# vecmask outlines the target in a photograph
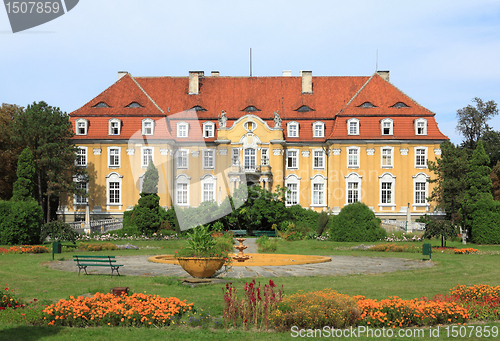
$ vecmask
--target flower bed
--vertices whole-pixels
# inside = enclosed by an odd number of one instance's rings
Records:
[[[479,251],[478,249],[470,248],[465,248],[463,249],[455,249],[454,252],[456,254],[475,254],[479,253]]]
[[[404,244],[400,245],[391,243],[387,244],[383,244],[375,245],[371,246],[368,250],[373,251],[394,252],[408,252],[417,253],[421,252],[421,247],[416,246],[412,245],[408,245]]]
[[[48,253],[49,251],[45,246],[33,245],[24,245],[22,246],[13,246],[7,249],[5,248],[0,248],[0,253],[12,253],[16,254],[29,253]]]
[[[14,297],[14,290],[8,288],[10,287],[6,286],[3,291],[0,297],[0,310],[6,310],[6,308],[22,308],[26,305]]]
[[[43,311],[45,314],[44,319],[48,321],[48,325],[71,326],[80,327],[108,325],[113,326],[164,326],[172,324],[174,318],[179,318],[184,314],[193,310],[193,303],[187,303],[174,297],[166,298],[155,295],[148,295],[139,293],[128,296],[124,295],[116,296],[110,293],[106,294],[96,293],[94,297],[90,298],[86,297],[72,297],[68,300],[60,300],[57,304],[46,307]]]

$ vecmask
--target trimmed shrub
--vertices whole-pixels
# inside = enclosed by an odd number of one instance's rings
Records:
[[[79,234],[75,230],[70,227],[70,225],[61,221],[53,221],[43,225],[41,233],[41,240],[44,242],[47,237],[54,241],[67,241],[75,243],[77,238]]]
[[[108,243],[96,244],[84,243],[80,243],[78,247],[79,250],[86,251],[93,251],[112,250],[116,250],[119,248],[114,244]]]
[[[28,245],[37,244],[40,242],[41,228],[43,221],[43,212],[37,202],[29,200],[31,201],[0,201],[0,245],[16,245],[23,244]]]
[[[140,231],[145,234],[149,236],[158,231],[161,227],[162,215],[160,210],[164,210],[159,206],[160,197],[156,194],[147,194],[141,193],[141,197],[139,200],[138,205],[135,206],[133,212],[133,221]]]
[[[385,238],[386,234],[385,230],[380,227],[380,219],[376,218],[374,213],[368,208],[368,206],[360,202],[357,202],[343,207],[339,215],[335,216],[331,219],[330,236],[332,240],[340,242],[373,242]]]
[[[276,252],[278,248],[278,240],[274,238],[270,238],[266,235],[264,235],[259,237],[256,241],[257,247],[258,245],[258,252]]]

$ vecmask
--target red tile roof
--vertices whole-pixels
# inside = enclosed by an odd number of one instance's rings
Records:
[[[388,136],[380,136],[379,119],[387,117],[394,119],[394,139],[448,139],[438,129],[434,119],[434,113],[421,106],[391,84],[376,74],[371,77],[313,77],[313,93],[302,94],[301,77],[201,77],[199,81],[199,94],[188,94],[189,77],[133,77],[128,73],[103,92],[79,109],[70,114],[72,121],[81,117],[88,119],[90,123],[87,136],[74,136],[79,139],[128,139],[141,128],[141,120],[148,117],[163,122],[163,129],[155,129],[154,139],[177,139],[175,122],[170,122],[170,132],[162,118],[171,117],[177,121],[181,113],[199,105],[207,110],[195,112],[200,124],[206,121],[213,121],[218,129],[217,118],[222,111],[226,111],[228,128],[238,119],[247,114],[244,109],[249,106],[254,106],[261,111],[250,112],[266,121],[269,126],[274,127],[273,113],[279,110],[285,137],[287,122],[296,121],[300,124],[299,137],[300,142],[323,141],[330,139],[349,139],[354,137],[347,135],[346,117],[355,117],[360,119],[360,134],[356,139],[386,139]],[[426,117],[428,125],[428,136],[415,136],[412,120],[419,117]],[[123,121],[121,136],[108,136],[108,120],[113,117],[119,118]],[[312,124],[317,121],[325,122],[325,138],[313,138]],[[195,129],[197,137],[190,134],[189,140],[213,141],[214,139],[203,139],[200,129]],[[309,106],[314,111],[304,112],[296,112],[303,105]],[[132,102],[138,102],[144,108],[125,108]],[[359,108],[365,102],[371,102],[376,108]],[[409,108],[392,108],[398,102],[404,102]],[[93,108],[101,102],[108,104],[111,108]],[[195,114],[191,110],[188,115]]]

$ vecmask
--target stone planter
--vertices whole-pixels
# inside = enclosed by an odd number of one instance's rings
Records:
[[[178,257],[177,259],[182,268],[192,276],[200,278],[206,278],[210,277],[222,267],[225,261],[224,258],[213,258],[191,257]]]

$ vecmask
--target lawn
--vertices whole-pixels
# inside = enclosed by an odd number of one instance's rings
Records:
[[[182,285],[177,278],[163,277],[106,276],[102,275],[78,276],[75,265],[75,272],[64,272],[50,269],[47,265],[52,259],[52,254],[0,254],[0,286],[5,285],[15,289],[17,298],[27,302],[37,299],[40,304],[51,304],[59,300],[88,293],[107,292],[114,287],[129,287],[134,292],[143,292],[167,297],[174,296],[191,303],[214,316],[221,316],[223,308],[223,284],[217,284],[192,287]],[[478,284],[498,285],[500,252],[500,246],[488,246],[474,245],[482,254],[457,255],[438,251],[432,254],[432,260],[437,265],[432,268],[383,274],[342,276],[284,277],[273,279],[279,287],[283,286],[286,294],[330,288],[347,295],[363,295],[369,298],[379,299],[396,296],[406,299],[447,293],[451,288],[459,284],[469,285]],[[23,324],[18,312],[0,311],[0,340],[135,340],[139,338],[146,340],[170,339],[175,340],[223,340],[227,339],[250,340],[279,340],[292,339],[290,333],[258,332],[254,331],[189,328],[184,327],[152,328],[80,328],[33,326]],[[291,242],[280,241],[277,253],[385,257],[396,257],[414,259],[422,259],[421,253],[360,251],[349,248],[360,243],[337,243],[326,241],[307,240]],[[122,244],[130,243],[139,246],[140,250],[118,250],[94,252],[78,252],[78,254],[107,254],[116,256],[170,254],[186,242],[182,240],[167,241],[154,241],[114,242]],[[239,291],[251,279],[231,280]],[[72,258],[71,251],[55,255],[56,260]],[[449,241],[448,246],[464,247],[461,243]],[[441,330],[440,339],[447,339],[445,331]],[[397,243],[422,246],[418,243]],[[261,283],[267,283],[268,279],[262,278]],[[432,241],[433,245],[439,245],[439,241]],[[500,327],[500,322],[493,325]],[[420,338],[403,338],[409,340]]]

